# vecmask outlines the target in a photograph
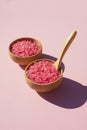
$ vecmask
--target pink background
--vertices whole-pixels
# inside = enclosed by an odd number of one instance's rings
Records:
[[[0,80],[0,130],[87,130],[87,70],[87,1],[85,0],[25,0],[0,0],[0,75],[1,73]],[[57,58],[61,50],[68,35],[74,30],[78,30],[78,34],[76,38],[65,56],[63,62],[65,66],[64,74],[64,78],[59,88],[52,92],[42,94],[38,93],[30,88],[26,83],[24,77],[24,71],[16,64],[11,60],[8,54],[8,47],[10,43],[17,38],[26,36],[35,38],[42,42],[43,46],[43,53],[47,54],[56,58]]]

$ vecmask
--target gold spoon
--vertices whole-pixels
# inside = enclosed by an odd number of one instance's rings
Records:
[[[70,46],[75,37],[77,33],[77,31],[72,32],[71,34],[67,39],[65,43],[64,47],[61,52],[58,59],[55,61],[53,65],[54,65],[57,70],[59,70],[61,65],[61,62],[66,52]]]

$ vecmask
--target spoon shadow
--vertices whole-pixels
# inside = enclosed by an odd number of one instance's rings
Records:
[[[46,54],[43,53],[39,58],[41,59],[45,59],[44,58],[56,61],[58,59],[50,55]],[[25,70],[25,69],[27,65],[19,65],[20,68],[24,70]],[[62,63],[61,62],[61,67],[64,73],[65,67],[63,63]]]
[[[42,93],[38,92],[39,95],[46,100],[55,105],[59,106],[63,108],[72,109],[82,106],[87,100],[87,86],[84,86],[77,82],[70,79],[64,77],[62,82],[58,88],[53,91],[49,92]]]

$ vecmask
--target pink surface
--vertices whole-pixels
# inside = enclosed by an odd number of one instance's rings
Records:
[[[0,0],[0,75],[1,73],[0,80],[0,130],[87,130],[87,12],[87,0],[72,0],[74,1],[67,0],[63,1],[63,0],[32,0]],[[43,46],[43,53],[47,54],[56,58],[57,58],[61,50],[68,35],[74,30],[78,30],[78,34],[76,38],[65,56],[63,60],[63,63],[65,67],[64,73],[64,77],[63,81],[58,89],[52,92],[48,93],[38,93],[33,90],[29,88],[25,81],[24,76],[24,70],[11,60],[8,54],[8,47],[11,42],[16,39],[22,37],[26,36],[35,38],[42,42]]]

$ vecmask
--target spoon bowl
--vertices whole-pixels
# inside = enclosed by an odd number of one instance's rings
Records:
[[[75,30],[68,38],[66,42],[65,41],[65,45],[60,54],[59,58],[55,61],[47,59],[41,59],[35,60],[28,64],[26,68],[25,69],[25,79],[28,85],[33,89],[39,92],[46,92],[51,91],[58,87],[62,80],[63,75],[63,71],[61,67],[61,62],[63,58],[64,55],[68,49],[75,37],[77,33]],[[36,62],[43,61],[43,60],[48,61],[51,63],[52,63],[52,68],[53,66],[58,73],[58,75],[57,79],[51,82],[45,83],[38,83],[32,80],[33,78],[28,77],[27,72],[31,66],[35,64]],[[35,77],[34,75],[36,74],[32,71],[34,78],[37,78],[37,76]],[[34,70],[35,65],[33,68]],[[37,72],[37,70],[34,71]],[[43,73],[43,72],[44,71],[40,72]],[[41,76],[40,78],[42,78]]]
[[[63,75],[63,71],[61,68],[59,71],[59,75],[58,79],[53,82],[45,84],[43,84],[37,83],[28,78],[27,73],[27,71],[32,64],[36,62],[43,61],[43,60],[51,62],[53,65],[55,62],[55,61],[48,59],[38,59],[36,60],[35,60],[30,63],[29,63],[25,69],[25,79],[27,83],[29,86],[30,87],[38,92],[48,92],[53,90],[57,88],[61,82],[62,80]]]

